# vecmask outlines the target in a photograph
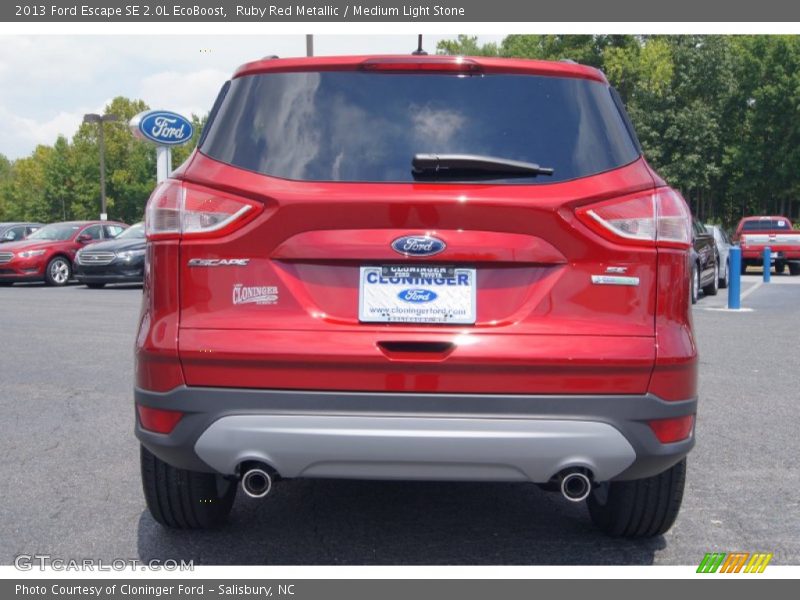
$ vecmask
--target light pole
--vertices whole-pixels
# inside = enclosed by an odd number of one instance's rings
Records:
[[[101,206],[101,212],[100,216],[101,220],[107,220],[106,197],[105,174],[105,157],[104,128],[104,122],[118,121],[119,117],[113,114],[100,115],[95,113],[84,114],[83,123],[97,123],[98,127],[98,134],[100,170]]]

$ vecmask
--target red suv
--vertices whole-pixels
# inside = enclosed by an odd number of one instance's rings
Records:
[[[86,245],[95,242],[113,238],[128,226],[121,223],[105,221],[72,221],[52,224],[40,228],[22,241],[3,244],[0,250],[0,285],[11,285],[16,282],[27,281],[43,281],[50,285],[59,286],[66,285],[72,277],[72,267],[76,252]]]
[[[136,352],[136,405],[144,494],[153,517],[166,527],[197,528],[219,525],[229,513],[239,483],[249,497],[267,496],[275,479],[301,477],[535,482],[576,502],[587,500],[592,521],[611,535],[652,536],[666,532],[679,512],[697,402],[697,358],[689,307],[691,223],[686,203],[648,166],[619,97],[599,70],[574,63],[434,56],[265,59],[242,66],[220,92],[196,153],[151,195],[145,215],[148,241],[144,296]]]

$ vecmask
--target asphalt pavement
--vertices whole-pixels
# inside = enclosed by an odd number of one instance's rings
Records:
[[[45,554],[67,560],[160,559],[194,560],[196,564],[698,564],[707,551],[774,552],[773,564],[800,564],[800,485],[798,420],[800,357],[800,277],[774,276],[771,284],[758,286],[759,276],[749,275],[743,279],[744,312],[725,311],[726,292],[701,300],[693,311],[702,363],[696,449],[690,455],[686,495],[677,523],[665,536],[645,541],[613,540],[593,530],[585,507],[525,484],[418,483],[298,480],[279,483],[268,499],[257,502],[239,494],[228,527],[212,532],[178,532],[161,529],[146,512],[140,485],[137,442],[133,435],[132,354],[141,290],[132,286],[90,290],[80,285],[57,289],[35,284],[0,289],[0,472],[3,505],[0,522],[0,564],[11,564],[17,554]]]

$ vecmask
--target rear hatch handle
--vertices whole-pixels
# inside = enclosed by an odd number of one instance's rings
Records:
[[[452,353],[456,345],[450,342],[434,341],[378,341],[377,346],[385,356],[391,360],[428,361],[441,361],[445,359]]]

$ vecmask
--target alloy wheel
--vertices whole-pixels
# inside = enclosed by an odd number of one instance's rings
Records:
[[[52,279],[56,284],[61,285],[65,284],[69,278],[69,265],[62,259],[58,259],[53,261],[50,267],[50,274]]]

